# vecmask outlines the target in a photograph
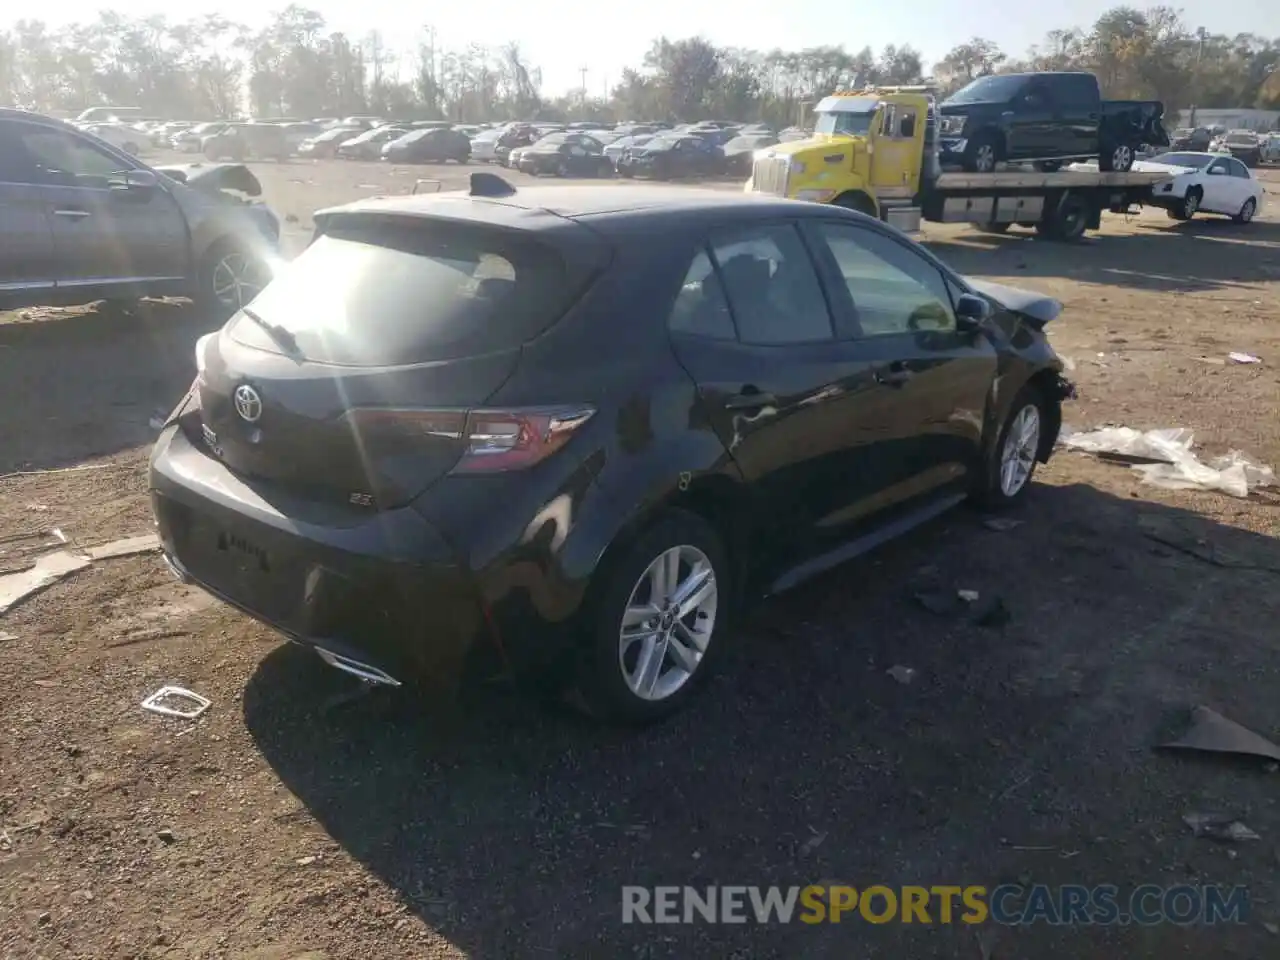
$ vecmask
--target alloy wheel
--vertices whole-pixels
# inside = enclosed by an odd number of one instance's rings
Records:
[[[635,696],[645,701],[660,701],[671,697],[693,677],[705,655],[716,623],[718,592],[715,574],[711,561],[703,551],[691,545],[680,545],[664,551],[646,569],[633,588],[621,621],[618,650],[619,665],[626,685]]]
[[[988,144],[984,144],[978,148],[975,154],[975,166],[978,172],[990,172],[994,170],[996,161],[994,147]]]
[[[1040,440],[1040,409],[1034,404],[1026,404],[1010,422],[1001,453],[1000,472],[1000,488],[1005,497],[1014,497],[1026,484],[1033,471]]]
[[[1238,217],[1242,222],[1247,223],[1253,219],[1256,211],[1256,203],[1254,199],[1250,198],[1244,204]]]
[[[264,287],[259,267],[245,254],[234,251],[225,254],[215,265],[212,272],[212,285],[214,297],[219,303],[238,310],[253,299]]]
[[[1200,198],[1198,193],[1192,192],[1185,197],[1184,204],[1184,214],[1188,219],[1197,212]]]
[[[1112,169],[1118,171],[1128,171],[1131,167],[1133,162],[1132,149],[1126,145],[1120,145],[1114,149],[1112,159]]]

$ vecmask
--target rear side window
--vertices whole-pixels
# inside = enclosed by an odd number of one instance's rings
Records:
[[[1098,98],[1098,90],[1097,81],[1089,74],[1064,74],[1052,79],[1051,86],[1052,99],[1059,103],[1070,105],[1086,105],[1096,102]]]
[[[550,327],[575,300],[583,284],[572,283],[560,254],[542,243],[482,228],[422,219],[394,224],[376,220],[327,224],[322,234],[254,299],[248,309],[266,321],[293,333],[299,351],[311,360],[350,365],[395,365],[448,359],[514,348]],[[234,328],[235,337],[262,349],[280,350],[253,322],[243,319]]]
[[[829,311],[811,259],[797,229],[791,225],[769,225],[723,231],[714,238],[712,247],[741,341],[748,344],[771,345],[805,343],[833,339],[833,333]]]
[[[674,332],[720,340],[734,340],[736,336],[734,325],[723,291],[706,250],[700,250],[693,260],[678,293],[669,318],[669,329]]]

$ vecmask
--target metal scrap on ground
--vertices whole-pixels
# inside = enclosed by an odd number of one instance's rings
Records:
[[[1190,726],[1180,738],[1158,745],[1160,749],[1170,749],[1253,756],[1280,762],[1280,747],[1263,737],[1204,706],[1197,706],[1192,710]]]
[[[31,568],[0,577],[0,614],[5,613],[14,606],[31,595],[46,588],[69,574],[85,568],[99,560],[148,552],[159,548],[159,540],[153,533],[115,541],[77,551],[59,551],[41,556]]]
[[[150,695],[141,702],[142,708],[154,713],[186,719],[197,719],[211,704],[210,700],[185,688],[172,685],[166,685]],[[175,705],[174,701],[180,704],[184,702],[191,705],[186,707]]]

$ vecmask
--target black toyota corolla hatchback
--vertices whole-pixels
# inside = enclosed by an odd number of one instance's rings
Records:
[[[891,227],[842,208],[723,192],[622,186],[513,188],[492,174],[475,174],[469,193],[371,199],[319,212],[313,242],[250,305],[197,345],[197,380],[168,420],[153,453],[149,482],[165,556],[175,572],[315,650],[330,664],[374,683],[457,677],[475,657],[565,680],[588,710],[603,717],[644,722],[669,713],[689,697],[731,639],[728,617],[744,597],[781,590],[901,533],[970,496],[995,507],[1019,500],[1055,443],[1068,386],[1042,331],[1061,306],[1037,295],[966,280]]]

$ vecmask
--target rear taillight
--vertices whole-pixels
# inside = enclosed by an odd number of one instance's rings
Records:
[[[408,441],[414,438],[456,441],[462,446],[461,456],[450,472],[456,474],[490,473],[524,469],[542,461],[561,448],[594,414],[594,408],[583,406],[556,406],[550,407],[470,410],[361,408],[349,412],[345,417],[358,439],[365,431],[385,437],[390,433]]]

